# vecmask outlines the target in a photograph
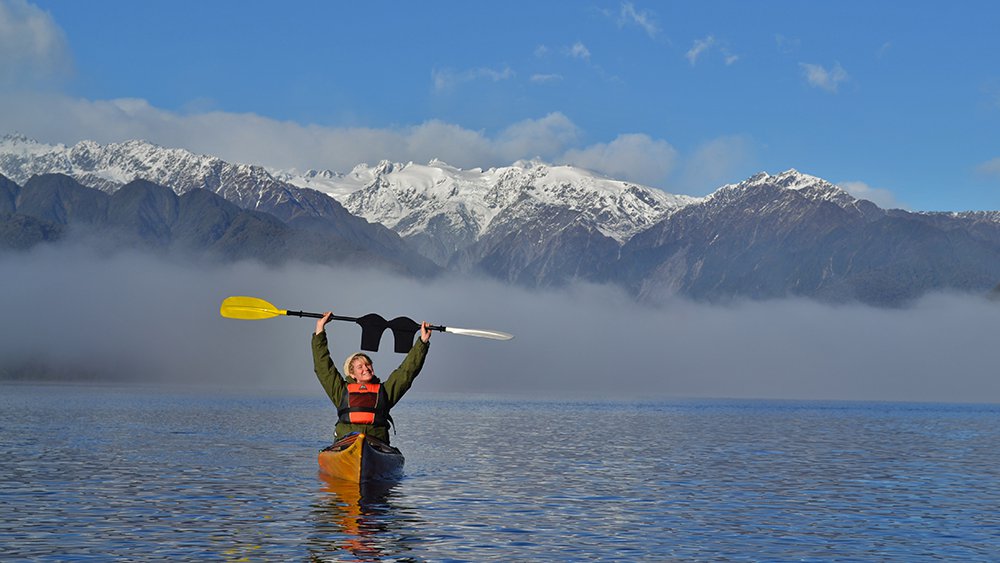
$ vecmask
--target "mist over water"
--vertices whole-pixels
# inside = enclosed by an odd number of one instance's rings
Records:
[[[360,316],[374,311],[389,319],[399,315],[453,327],[493,329],[513,333],[517,338],[504,342],[434,332],[431,354],[414,390],[558,397],[619,399],[693,397],[960,402],[1000,402],[1000,348],[995,343],[1000,321],[1000,305],[977,295],[935,294],[906,309],[878,309],[857,305],[830,306],[800,299],[713,305],[676,300],[653,307],[637,304],[616,288],[582,284],[559,290],[524,290],[481,279],[451,276],[431,281],[405,279],[380,272],[300,264],[273,269],[254,263],[200,267],[186,261],[124,253],[104,255],[72,247],[46,246],[32,252],[0,255],[4,289],[0,294],[3,317],[0,357],[5,365],[45,363],[73,375],[87,373],[129,381],[320,393],[312,371],[309,341],[315,320],[285,317],[256,321],[227,320],[219,315],[219,304],[229,294],[263,297],[280,308]],[[360,326],[334,321],[328,328],[336,361],[360,348]],[[392,334],[387,330],[374,360],[377,375],[387,376],[403,357],[392,352]]]

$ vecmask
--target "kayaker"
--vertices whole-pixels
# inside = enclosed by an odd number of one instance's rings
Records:
[[[338,371],[331,359],[325,327],[332,319],[333,312],[326,312],[316,323],[316,328],[312,338],[312,347],[315,373],[327,394],[339,411],[335,441],[354,432],[361,432],[389,444],[389,427],[392,421],[389,411],[409,389],[422,368],[428,350],[431,331],[427,322],[421,323],[420,334],[399,367],[383,382],[374,373],[371,357],[359,351],[351,355],[344,362],[344,375]]]

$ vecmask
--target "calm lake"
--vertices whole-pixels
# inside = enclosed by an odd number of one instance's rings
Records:
[[[597,560],[602,561],[801,561],[859,560],[872,561],[997,560],[1000,545],[1000,405],[970,405],[732,401],[680,401],[643,404],[530,401],[501,398],[410,393],[393,412],[399,430],[392,440],[406,455],[406,478],[393,486],[359,488],[327,482],[318,475],[316,453],[330,442],[335,414],[325,396],[212,395],[144,388],[0,384],[0,561],[62,560],[471,561]]]

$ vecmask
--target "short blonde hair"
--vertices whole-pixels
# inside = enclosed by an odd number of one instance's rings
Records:
[[[351,370],[351,365],[355,359],[360,358],[364,358],[369,365],[373,365],[371,358],[366,354],[362,352],[357,352],[347,357],[344,363],[344,375],[349,377],[353,377]]]

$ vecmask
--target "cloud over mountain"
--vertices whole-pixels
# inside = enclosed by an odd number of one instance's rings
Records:
[[[45,359],[53,376],[114,378],[119,381],[308,393],[321,392],[312,371],[308,342],[312,321],[290,317],[248,322],[221,318],[218,309],[223,297],[240,294],[260,296],[283,308],[362,314],[404,315],[450,326],[503,330],[516,335],[506,343],[435,332],[426,366],[414,390],[425,392],[499,393],[536,398],[644,399],[692,397],[963,402],[1000,401],[1000,385],[992,368],[1000,363],[1000,348],[991,345],[996,310],[969,296],[934,294],[901,311],[858,306],[828,306],[809,301],[787,300],[709,305],[677,300],[654,307],[639,305],[613,287],[579,284],[559,291],[525,290],[482,279],[449,276],[430,283],[385,276],[373,271],[300,264],[268,269],[253,261],[205,268],[128,252],[106,255],[70,245],[41,247],[30,253],[0,255],[8,289],[0,294],[5,320],[0,346],[1,370],[16,364],[39,367]],[[360,330],[354,323],[329,324],[334,357],[342,358],[359,348]],[[377,374],[398,362],[387,337],[374,357]]]
[[[72,68],[72,57],[64,33],[48,13],[23,0],[0,2],[0,84],[9,89],[44,88],[51,81],[64,79]]]

